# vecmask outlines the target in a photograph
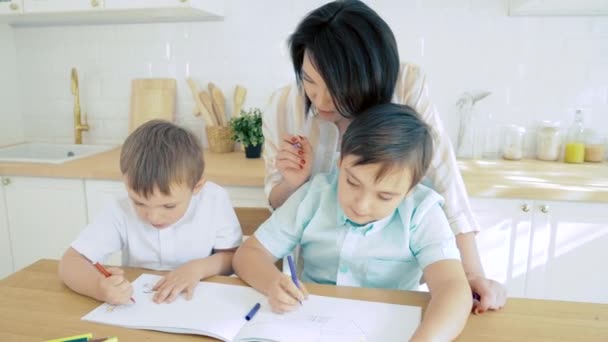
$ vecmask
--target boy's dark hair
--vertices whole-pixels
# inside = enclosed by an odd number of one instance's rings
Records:
[[[126,178],[128,187],[147,198],[153,193],[156,188],[166,195],[170,194],[170,187],[174,184],[185,184],[193,189],[202,176],[204,169],[204,163],[201,145],[197,138],[189,131],[167,121],[161,120],[152,120],[143,124],[128,136],[122,147],[120,159],[120,168],[122,173]]]
[[[330,2],[309,13],[300,23],[289,39],[290,53],[298,84],[302,84],[302,67],[305,51],[309,54],[316,69],[324,79],[337,110],[341,115],[349,118],[357,115],[373,105],[391,102],[399,72],[400,64],[396,40],[388,24],[373,10],[362,2],[355,0],[343,0]],[[310,107],[312,101],[306,96],[306,113]]]
[[[433,154],[433,142],[431,128],[419,116],[413,108],[407,106],[390,103],[375,106],[364,112],[351,122],[343,137],[341,147],[341,159],[350,154],[359,157],[354,165],[360,165],[381,163],[382,167],[376,176],[376,181],[380,179],[395,167],[408,167],[412,172],[412,187],[419,183],[424,176],[431,162]]]

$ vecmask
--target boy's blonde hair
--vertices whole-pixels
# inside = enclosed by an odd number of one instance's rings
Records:
[[[196,136],[187,130],[165,120],[152,120],[143,124],[128,136],[122,147],[120,159],[120,168],[122,173],[126,178],[127,186],[137,193],[147,198],[157,189],[165,195],[169,195],[172,184],[184,184],[193,189],[202,177],[204,169],[204,164],[202,148]]]

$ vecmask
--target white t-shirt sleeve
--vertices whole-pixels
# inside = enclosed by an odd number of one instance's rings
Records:
[[[117,201],[112,201],[101,213],[95,220],[88,224],[71,246],[73,248],[92,262],[103,262],[111,254],[122,249],[124,243],[123,236],[125,221],[125,216]]]
[[[226,190],[218,186],[220,190],[217,193],[215,207],[216,211],[215,215],[216,221],[214,224],[216,228],[216,235],[213,250],[229,249],[237,247],[242,243],[242,230],[235,212],[230,201],[229,196]]]

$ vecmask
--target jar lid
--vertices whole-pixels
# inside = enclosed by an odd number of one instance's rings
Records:
[[[519,133],[525,133],[526,131],[525,127],[513,124],[509,125],[507,125],[506,128],[511,131]]]
[[[559,128],[560,126],[560,122],[558,121],[543,120],[540,124],[540,127],[555,128]]]

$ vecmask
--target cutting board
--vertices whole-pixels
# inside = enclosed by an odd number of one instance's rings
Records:
[[[131,90],[129,128],[129,133],[145,122],[155,119],[163,119],[173,122],[175,117],[176,105],[176,79],[132,79]]]

